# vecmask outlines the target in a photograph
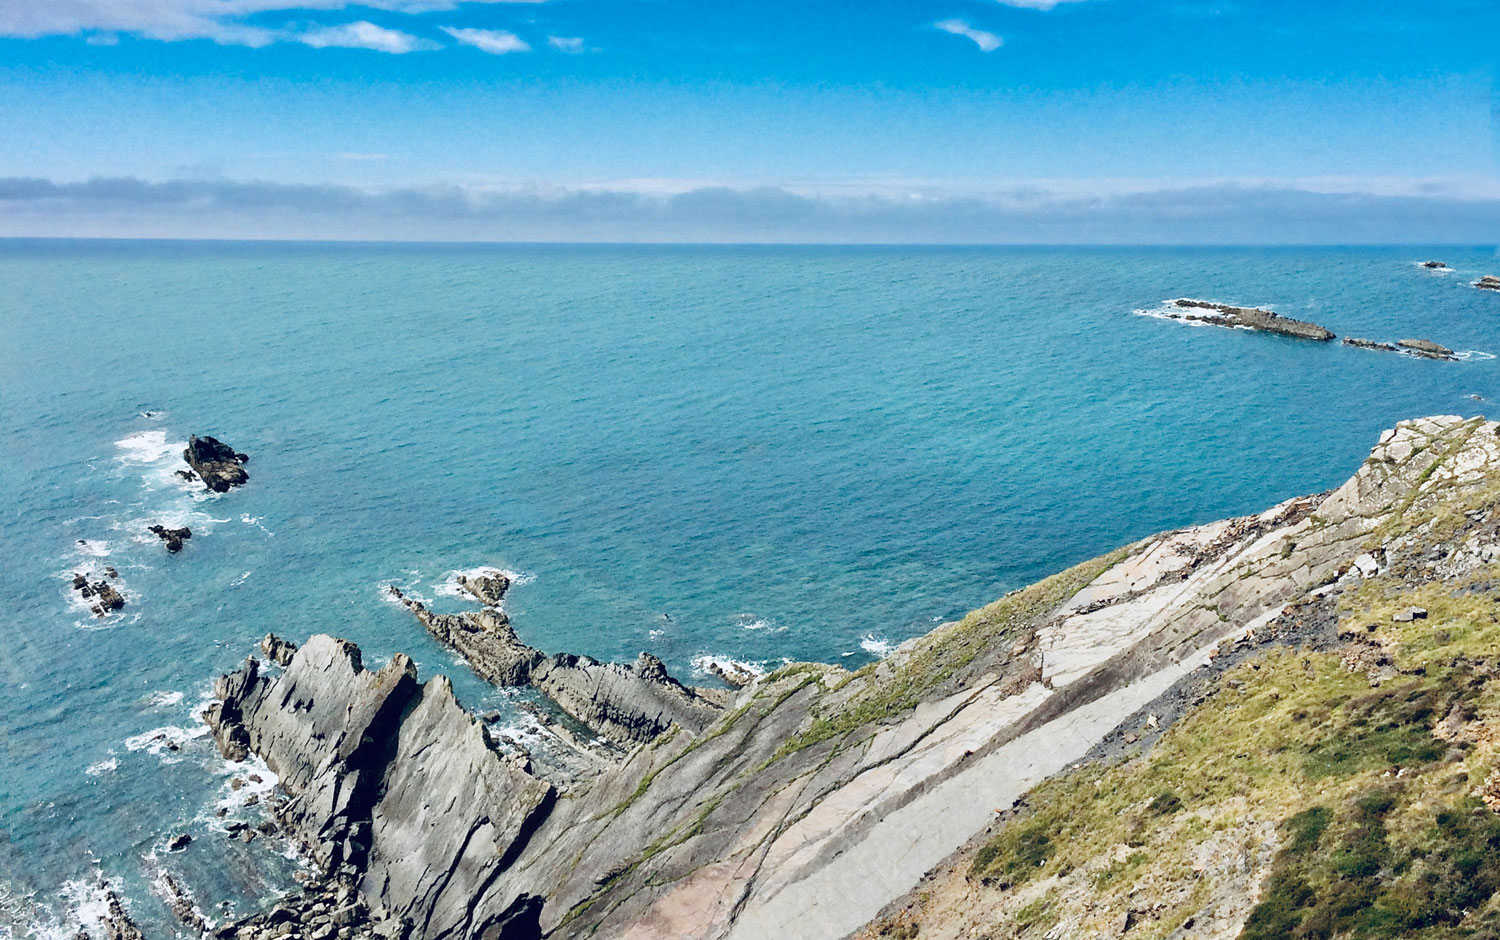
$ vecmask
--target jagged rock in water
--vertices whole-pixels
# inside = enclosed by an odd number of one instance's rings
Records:
[[[1473,284],[1475,287],[1481,289],[1500,291],[1500,278],[1492,275],[1485,275]]]
[[[1325,341],[1334,339],[1336,334],[1319,325],[1282,316],[1270,311],[1258,308],[1239,307],[1225,304],[1184,298],[1172,301],[1170,306],[1176,309],[1164,314],[1171,318],[1279,334],[1297,338]]]
[[[1399,351],[1396,345],[1390,343],[1350,337],[1346,337],[1341,341],[1345,345],[1360,348],[1380,351],[1395,352]]]
[[[98,617],[105,617],[110,611],[119,610],[125,606],[125,599],[114,587],[104,580],[99,580],[91,583],[84,574],[75,572],[72,579],[72,589],[79,593],[80,597],[90,603],[90,610]]]
[[[1444,360],[1452,360],[1456,359],[1454,351],[1431,341],[1423,339],[1403,339],[1398,341],[1397,345],[1415,355],[1425,358]]]
[[[281,638],[271,633],[267,633],[260,643],[259,647],[262,653],[269,660],[282,667],[288,666],[297,650],[296,644]]]
[[[472,578],[462,574],[458,575],[456,581],[461,588],[488,607],[499,607],[512,582],[504,573],[495,571],[478,575]]]
[[[221,493],[247,482],[248,476],[242,465],[248,461],[248,456],[234,450],[227,445],[210,436],[203,437],[191,436],[187,447],[184,452],[184,458],[208,489]]]
[[[1421,262],[1422,267],[1430,269],[1445,269],[1447,266],[1444,262],[1435,260]]]
[[[189,527],[184,527],[173,529],[157,524],[148,527],[149,530],[164,542],[169,553],[176,553],[182,550],[184,541],[191,538],[192,534]]]
[[[120,899],[112,889],[106,889],[104,897],[106,905],[106,914],[102,920],[103,934],[104,940],[144,940],[144,936],[126,911]]]
[[[479,675],[501,686],[520,686],[528,683],[533,669],[545,658],[543,653],[520,642],[504,612],[491,608],[474,613],[438,614],[430,611],[420,602],[403,594],[397,587],[389,586],[389,592],[400,601],[435,638],[456,650]]]

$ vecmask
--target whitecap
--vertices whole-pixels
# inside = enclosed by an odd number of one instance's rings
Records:
[[[880,658],[886,658],[894,649],[894,645],[888,640],[873,633],[867,633],[860,639],[860,646],[865,652]]]
[[[97,540],[78,539],[74,545],[74,550],[77,555],[89,558],[101,558],[108,557],[111,553],[110,543],[105,540]]]
[[[155,463],[179,453],[186,448],[186,441],[168,441],[166,430],[149,430],[132,433],[114,444],[122,452],[115,458],[123,463],[142,464]]]
[[[158,691],[153,693],[148,700],[149,705],[155,707],[168,707],[177,705],[181,703],[185,695],[180,691]]]
[[[1465,350],[1454,353],[1454,358],[1459,361],[1486,361],[1496,359],[1496,355],[1491,353],[1479,350]]]
[[[253,572],[247,571],[232,581],[230,586],[235,587],[242,585],[249,579]]]
[[[664,630],[658,629],[652,629],[648,631],[648,639],[655,640],[661,638],[664,634]]]
[[[118,769],[119,763],[117,757],[109,757],[89,765],[85,770],[85,774],[92,777],[96,777],[111,773]]]

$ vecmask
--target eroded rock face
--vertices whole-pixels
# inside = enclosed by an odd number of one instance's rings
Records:
[[[1415,355],[1426,358],[1445,360],[1452,360],[1456,358],[1454,351],[1437,343],[1424,339],[1403,339],[1398,341],[1397,345]]]
[[[429,610],[420,602],[403,594],[398,588],[391,586],[389,590],[435,638],[457,651],[479,675],[500,686],[520,686],[529,683],[532,671],[544,658],[543,654],[521,642],[503,611],[491,608],[472,613],[438,614]]]
[[[220,682],[221,703],[209,712],[217,740],[254,748],[280,773],[291,796],[286,817],[318,847],[315,856],[356,872],[367,901],[408,912],[413,937],[826,938],[855,932],[1042,780],[1085,758],[1130,715],[1156,711],[1165,694],[1228,652],[1330,617],[1339,592],[1369,579],[1470,572],[1500,557],[1500,506],[1482,509],[1438,544],[1395,524],[1491,492],[1500,481],[1500,424],[1448,416],[1403,423],[1385,434],[1355,476],[1333,492],[1293,499],[1258,514],[1156,535],[1031,586],[903,646],[888,659],[855,674],[813,663],[786,667],[755,681],[710,719],[673,717],[664,731],[631,748],[618,765],[562,793],[533,777],[522,760],[499,755],[438,679],[418,688],[402,656],[375,674],[361,668],[354,648],[325,636],[311,639],[276,680],[261,676],[253,662]],[[585,715],[602,702],[635,701],[641,687],[672,689],[658,663],[645,658],[627,668],[574,657],[543,657],[497,627],[496,611],[439,616],[410,601],[414,614],[457,638],[499,634],[501,648],[524,664],[505,668]],[[1238,895],[1220,913],[1249,909]]]
[[[552,805],[554,790],[493,749],[483,728],[456,703],[447,680],[439,677],[419,687],[411,660],[399,654],[377,672],[364,670],[357,647],[326,636],[314,636],[293,656],[284,673],[274,678],[261,675],[254,660],[216,683],[217,702],[204,715],[219,742],[243,742],[277,772],[289,798],[277,811],[280,821],[300,837],[326,875],[354,881],[367,901],[431,937],[479,937],[478,910],[490,916],[490,907],[476,906],[498,874],[512,864]]]
[[[1319,325],[1282,316],[1271,311],[1184,298],[1172,301],[1175,312],[1168,314],[1174,318],[1230,327],[1242,328],[1319,341],[1333,340],[1336,334]]]
[[[215,438],[208,436],[202,438],[191,436],[183,457],[209,490],[222,493],[247,482],[249,477],[242,465],[248,461],[248,456],[236,451]]]

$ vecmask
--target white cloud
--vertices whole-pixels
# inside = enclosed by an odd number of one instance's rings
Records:
[[[1003,43],[1002,38],[994,33],[972,27],[968,22],[957,18],[940,21],[934,24],[935,28],[948,33],[966,38],[974,42],[981,51],[988,53],[1000,48]]]
[[[1082,0],[996,0],[1001,4],[1017,8],[1030,9],[1045,11],[1050,10],[1063,3],[1080,2]]]
[[[29,38],[52,35],[105,34],[120,33],[164,41],[207,39],[223,44],[262,46],[278,41],[302,39],[296,32],[247,24],[247,17],[277,12],[342,10],[354,6],[402,14],[413,14],[454,9],[462,3],[533,3],[545,0],[0,0],[0,36]]]
[[[583,37],[565,37],[548,35],[548,42],[552,47],[560,51],[570,53],[578,53],[583,51]]]
[[[530,45],[513,33],[502,30],[487,30],[483,29],[443,27],[442,29],[460,43],[471,46],[487,53],[499,55],[515,52],[530,52]]]
[[[358,48],[397,54],[439,48],[438,44],[397,30],[386,29],[365,20],[351,23],[317,28],[295,35],[296,40],[314,48]]]

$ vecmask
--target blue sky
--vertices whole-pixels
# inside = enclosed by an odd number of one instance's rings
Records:
[[[0,0],[0,234],[177,234],[211,236],[860,240],[1064,241],[1493,241],[1500,222],[1494,84],[1500,5],[1492,0],[915,0],[858,4],[644,0],[368,0]]]

